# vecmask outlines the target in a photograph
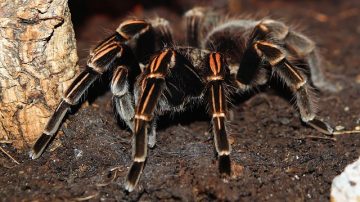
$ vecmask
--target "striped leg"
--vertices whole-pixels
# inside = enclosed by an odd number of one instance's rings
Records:
[[[77,104],[82,96],[89,87],[107,70],[107,66],[95,66],[94,62],[99,63],[103,63],[108,64],[103,61],[95,61],[93,62],[89,62],[85,70],[79,74],[73,82],[65,92],[62,100],[58,106],[54,113],[50,118],[42,134],[38,139],[34,145],[30,154],[30,158],[34,159],[38,158],[43,152],[46,147],[49,143],[53,136],[57,131],[61,123],[70,107]],[[101,49],[101,52],[97,52],[99,53],[92,56],[98,60],[109,60],[108,56],[115,58],[117,54],[121,52],[121,47],[115,46],[113,48],[118,50],[109,49],[105,50]],[[98,54],[103,54],[103,57],[98,57]],[[102,70],[101,67],[105,67]]]
[[[241,61],[241,63],[236,76],[239,88],[243,89],[247,89],[253,86],[261,85],[266,83],[268,79],[268,73],[265,69],[260,67],[264,64],[263,63],[262,58],[258,54],[254,48],[252,48],[254,42],[259,40],[268,41],[276,40],[281,41],[288,35],[289,29],[285,24],[281,22],[267,19],[261,21],[249,23],[253,25],[246,28],[247,29],[253,29],[246,44],[248,48],[244,51]]]
[[[129,87],[134,85],[136,76],[138,76],[138,72],[133,73],[128,71],[130,67],[119,67],[119,69],[114,73],[112,83],[112,90],[114,94],[114,98],[113,98],[117,112],[120,116],[134,133],[134,126],[133,120],[135,112],[134,111],[134,97],[132,92],[127,92],[129,91]],[[166,19],[157,17],[148,21],[151,26],[149,30],[154,36],[155,40],[149,40],[148,38],[142,39],[137,42],[138,49],[144,49],[144,45],[147,48],[155,46],[156,50],[160,50],[169,45],[173,44],[172,34],[172,30],[169,23]],[[155,121],[150,125],[152,125],[151,130],[149,133],[149,146],[154,148],[156,140]],[[141,23],[142,21],[137,20],[131,21],[131,20],[126,23],[123,23],[123,27],[125,25]],[[141,53],[145,55],[152,55],[154,50],[147,50],[151,52]],[[127,77],[128,72],[130,74],[128,79],[124,79],[121,77]],[[126,32],[129,34],[129,31]]]
[[[319,54],[315,44],[312,40],[305,36],[296,32],[292,31],[285,37],[286,48],[295,55],[299,58],[304,58],[305,62],[307,62],[309,70],[311,74],[311,80],[314,86],[321,90],[326,90],[332,92],[336,92],[340,91],[342,87],[335,84],[326,78],[322,68],[324,64],[322,58]]]
[[[302,120],[314,128],[323,133],[328,134],[332,134],[333,130],[328,124],[316,118],[316,114],[314,100],[306,78],[301,72],[286,59],[286,56],[280,47],[274,44],[268,42],[262,41],[257,41],[251,45],[250,49],[258,55],[258,59],[267,62],[272,66],[273,70],[285,83],[291,90],[295,93],[296,97],[297,106],[299,109]]]
[[[199,39],[203,21],[205,16],[205,8],[200,7],[196,7],[186,12],[184,18],[185,16],[186,26],[186,35],[188,46],[199,47],[200,43],[200,39]]]
[[[166,19],[162,18],[157,18],[150,20],[151,25],[154,30],[157,43],[159,49],[162,49],[167,46],[173,44],[172,31],[172,30],[169,23]]]
[[[150,25],[144,21],[138,20],[132,20],[130,21],[126,21],[120,25],[115,34],[114,34],[103,41],[91,51],[87,66],[84,71],[79,74],[65,92],[62,100],[59,104],[53,115],[50,118],[42,134],[35,143],[29,156],[33,159],[38,158],[43,152],[55,133],[56,133],[70,106],[77,104],[87,89],[105,72],[114,69],[112,68],[121,64],[126,64],[132,67],[131,71],[140,73],[140,70],[130,49],[125,44],[127,41],[137,37],[148,30]]]
[[[295,57],[299,59],[303,59],[307,63],[309,71],[311,76],[311,80],[314,86],[322,90],[326,90],[334,92],[341,90],[341,87],[335,85],[328,81],[328,80],[325,76],[321,66],[322,65],[321,58],[316,49],[316,43],[304,35],[300,33],[296,32],[292,30],[282,22],[277,21],[269,19],[266,19],[259,22],[255,27],[249,42],[260,40],[269,41],[278,41],[284,44],[284,51]]]
[[[130,192],[134,189],[138,182],[144,167],[147,154],[148,138],[148,133],[149,127],[153,119],[154,112],[165,85],[165,78],[170,68],[174,67],[175,59],[175,52],[169,50],[165,50],[152,60],[149,66],[144,71],[139,80],[140,95],[136,105],[134,121],[133,146],[133,150],[132,154],[133,158],[133,162],[126,178],[125,185],[125,189]]]
[[[226,91],[224,87],[225,78],[229,72],[227,72],[228,68],[224,60],[219,53],[211,53],[208,59],[209,63],[209,69],[207,77],[208,85],[208,98],[211,105],[212,121],[214,137],[215,148],[219,158],[219,172],[230,175],[231,171],[230,159],[229,155],[231,150],[229,142],[227,137],[226,126],[226,120],[227,112]]]

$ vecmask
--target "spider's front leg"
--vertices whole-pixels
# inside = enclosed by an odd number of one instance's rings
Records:
[[[207,77],[206,79],[208,83],[207,86],[207,95],[209,100],[211,111],[212,117],[212,121],[214,137],[215,148],[218,155],[219,161],[219,172],[230,175],[231,169],[230,154],[231,150],[227,135],[226,129],[227,105],[227,90],[225,86],[225,81],[230,79],[229,78],[230,73],[225,61],[222,56],[218,53],[210,53],[208,59],[208,66]]]
[[[135,38],[149,30],[150,25],[144,21],[140,20],[129,20],[131,21],[126,21],[119,26],[116,33],[106,39],[91,51],[85,70],[79,74],[65,92],[61,101],[54,113],[50,118],[42,134],[35,143],[30,154],[31,158],[34,159],[38,158],[43,152],[46,147],[49,143],[53,136],[57,131],[61,123],[70,107],[77,104],[87,89],[105,72],[113,69],[114,67],[122,64],[131,67],[132,74],[140,74],[140,69],[131,50],[124,44],[128,41]]]
[[[175,52],[170,50],[165,50],[155,57],[146,68],[140,78],[138,83],[139,93],[140,95],[136,104],[134,121],[133,144],[133,149],[132,153],[133,161],[126,179],[125,185],[125,189],[130,192],[134,189],[138,182],[144,167],[147,154],[148,138],[148,129],[154,118],[154,112],[159,100],[165,86],[165,77],[167,76],[169,69],[175,65]]]

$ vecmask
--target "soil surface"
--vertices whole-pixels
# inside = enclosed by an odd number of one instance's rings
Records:
[[[156,148],[150,150],[146,166],[137,188],[133,193],[125,193],[123,186],[124,177],[131,162],[130,132],[115,118],[111,103],[111,94],[106,91],[106,77],[99,86],[94,86],[89,92],[89,98],[69,115],[51,145],[39,160],[30,160],[26,151],[15,151],[10,144],[1,143],[1,147],[21,163],[17,165],[0,151],[0,200],[5,201],[36,200],[41,201],[60,200],[81,201],[85,200],[98,201],[149,200],[153,201],[162,200],[205,201],[212,200],[247,201],[325,201],[329,199],[331,183],[333,178],[343,171],[344,167],[360,156],[360,135],[339,135],[334,138],[328,137],[301,123],[297,110],[293,108],[288,96],[282,94],[278,86],[270,86],[239,100],[234,107],[234,120],[229,124],[232,146],[232,158],[233,175],[227,179],[219,177],[208,117],[201,108],[176,116],[172,119],[165,117],[160,119]],[[343,90],[337,93],[318,92],[319,115],[334,126],[342,126],[349,130],[360,125],[360,4],[359,0],[337,1],[264,1],[245,1],[231,8],[233,12],[252,14],[258,18],[268,16],[296,25],[306,34],[315,40],[323,57],[328,61],[324,68],[329,78],[343,86]],[[97,41],[106,37],[129,11],[136,14],[156,13],[175,22],[180,19],[179,14],[194,4],[189,1],[176,1],[172,5],[158,6],[144,4],[128,5],[123,8],[119,7],[119,13],[115,15],[106,13],[107,9],[82,16],[77,9],[83,9],[76,5],[72,6],[76,28],[81,64],[85,63],[89,48],[95,46]]]

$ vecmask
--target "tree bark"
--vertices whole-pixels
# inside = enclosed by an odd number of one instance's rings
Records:
[[[72,26],[70,12],[67,4],[67,0],[2,0],[0,3],[0,140],[8,140],[12,141],[15,147],[20,148],[32,144],[41,133],[48,119],[56,107],[64,91],[76,74],[78,69],[77,63],[78,59],[76,51],[76,43]]]

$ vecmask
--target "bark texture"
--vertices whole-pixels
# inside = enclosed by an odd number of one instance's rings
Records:
[[[20,148],[30,144],[39,136],[60,99],[63,92],[77,73],[77,63],[78,59],[76,51],[76,46],[69,8],[68,9],[67,0],[2,0],[0,3],[0,140],[9,140],[13,141],[15,147]]]

